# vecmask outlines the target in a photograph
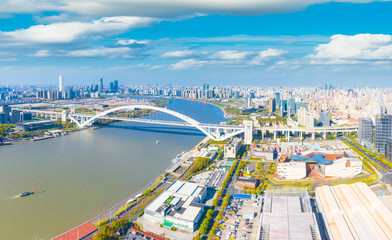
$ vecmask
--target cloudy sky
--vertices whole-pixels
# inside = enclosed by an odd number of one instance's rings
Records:
[[[212,85],[301,86],[319,86],[329,83],[340,86],[392,86],[392,1],[348,0],[193,0],[0,0],[0,85],[13,84],[56,84],[58,76],[63,74],[66,84],[95,84],[100,76],[109,81],[116,79],[125,85],[169,84],[180,85],[196,85],[207,83]]]

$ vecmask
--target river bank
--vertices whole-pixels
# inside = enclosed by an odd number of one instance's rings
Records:
[[[105,224],[111,224],[114,220],[122,218],[130,214],[133,210],[138,208],[139,204],[137,204],[129,208],[128,207],[129,203],[134,203],[134,201],[138,201],[142,202],[143,199],[139,200],[144,194],[146,190],[154,188],[150,195],[153,194],[161,189],[164,189],[170,186],[172,182],[166,182],[164,179],[165,173],[166,175],[168,169],[172,168],[176,164],[172,162],[172,165],[150,182],[138,191],[120,202],[114,206],[95,217],[66,232],[55,237],[51,239],[53,240],[62,239],[68,234],[72,231],[77,232],[82,232],[81,229],[88,223],[93,224],[98,227],[94,232],[89,233],[85,236],[80,236],[81,239],[87,236],[93,236],[94,234],[99,232],[99,228],[100,222],[105,222]],[[190,150],[195,150],[199,146],[206,144],[210,139],[209,137],[206,137],[198,143]],[[192,167],[191,165],[183,171],[186,173],[188,169]],[[126,208],[122,213],[116,214],[122,209]],[[174,182],[182,177],[182,175],[174,180]],[[106,219],[110,219],[107,222]]]

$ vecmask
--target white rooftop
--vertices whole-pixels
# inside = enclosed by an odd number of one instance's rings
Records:
[[[319,207],[325,216],[325,220],[329,234],[332,239],[392,239],[392,212],[387,207],[371,190],[365,183],[362,182],[349,185],[344,184],[335,186],[324,186],[316,188],[316,195]]]
[[[262,226],[269,226],[269,239],[272,240],[290,239],[293,240],[313,240],[310,226],[313,225],[317,226],[317,225],[312,212],[302,212],[300,197],[273,196],[271,203],[271,212],[262,212]]]

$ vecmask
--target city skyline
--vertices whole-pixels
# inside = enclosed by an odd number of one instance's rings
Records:
[[[117,2],[109,7],[107,0],[94,4],[90,1],[29,1],[23,2],[6,1],[0,4],[0,43],[0,67],[2,74],[0,85],[35,85],[57,85],[59,75],[65,76],[66,85],[95,83],[101,77],[110,81],[118,79],[125,85],[171,84],[178,85],[199,85],[205,83],[216,85],[231,85],[274,86],[278,85],[295,86],[323,86],[325,82],[338,86],[364,86],[379,87],[388,86],[392,69],[391,63],[392,39],[390,27],[392,3],[388,1],[351,1],[333,2],[317,1],[312,4],[296,1],[286,5],[279,1],[249,1],[242,3],[211,1],[207,3],[183,3],[168,1],[161,5],[154,1],[143,3],[132,1],[125,3]]]

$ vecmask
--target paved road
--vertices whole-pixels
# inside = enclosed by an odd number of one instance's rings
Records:
[[[369,160],[374,162],[386,169],[381,169],[378,171],[382,174],[382,178],[380,180],[388,184],[392,184],[392,172],[387,165],[378,160],[370,155],[366,152],[359,148],[355,145],[349,141],[349,139],[344,138],[341,140],[346,140],[350,146],[356,149],[365,155]]]

